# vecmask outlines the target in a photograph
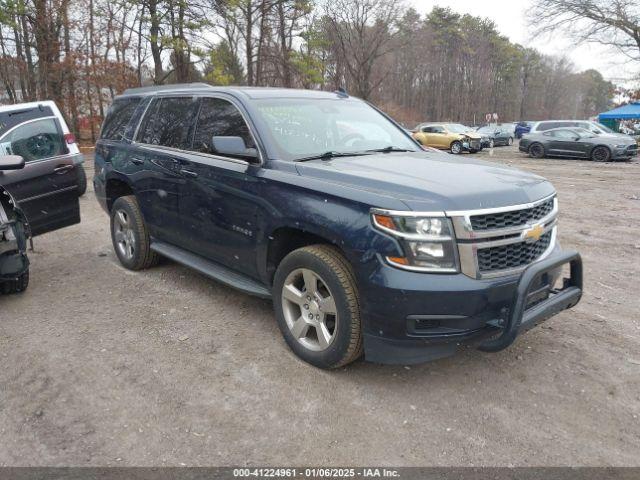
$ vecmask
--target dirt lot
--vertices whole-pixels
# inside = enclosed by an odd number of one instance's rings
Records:
[[[0,465],[432,465],[640,465],[640,238],[640,163],[597,164],[565,160],[532,161],[507,147],[478,155],[539,173],[551,179],[560,193],[560,238],[563,246],[580,249],[585,262],[586,294],[580,304],[520,338],[510,349],[494,355],[469,349],[452,358],[410,368],[359,363],[335,372],[320,371],[297,360],[280,337],[269,302],[246,296],[169,262],[146,272],[132,273],[120,267],[112,250],[106,217],[89,191],[82,199],[83,224],[36,239],[32,262],[32,282],[26,294],[0,298]]]

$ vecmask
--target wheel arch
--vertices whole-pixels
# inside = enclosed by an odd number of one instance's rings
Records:
[[[609,152],[611,156],[613,155],[613,151],[611,147],[605,144],[596,144],[592,146],[592,147],[589,151],[589,157],[590,159],[592,155],[594,151],[594,150],[600,147],[606,148]]]
[[[125,176],[117,175],[112,175],[105,181],[105,190],[106,202],[108,210],[111,211],[113,204],[117,198],[128,195],[134,195],[135,193],[130,181]]]
[[[303,247],[316,244],[330,245],[338,249],[343,256],[348,260],[349,258],[346,251],[340,246],[336,240],[337,237],[329,232],[322,232],[284,225],[274,229],[267,238],[268,240],[265,251],[263,264],[267,281],[271,286],[276,271],[279,264],[290,252]]]

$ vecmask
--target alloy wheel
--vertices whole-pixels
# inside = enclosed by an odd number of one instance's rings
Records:
[[[330,346],[336,335],[336,330],[338,323],[338,317],[335,299],[324,280],[318,274],[307,268],[300,268],[291,272],[285,280],[282,291],[282,305],[284,318],[289,329],[296,341],[308,349],[314,351],[324,351]]]
[[[535,158],[542,158],[544,155],[544,151],[542,146],[538,144],[535,144],[530,147],[529,151],[531,156]]]
[[[118,210],[115,215],[114,222],[114,236],[117,248],[122,256],[128,260],[133,258],[136,246],[135,237],[128,214],[123,210]]]
[[[604,147],[598,147],[593,151],[592,156],[593,160],[597,162],[604,162],[608,161],[610,157],[610,153],[608,149]]]

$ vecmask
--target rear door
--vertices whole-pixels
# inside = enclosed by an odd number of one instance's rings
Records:
[[[426,127],[425,134],[427,141],[427,145],[438,148],[448,148],[448,143],[446,140],[446,134],[443,126],[435,125]]]
[[[23,170],[7,171],[0,174],[0,182],[14,197],[26,215],[32,235],[35,236],[81,222],[78,195],[78,177],[74,160],[74,156],[70,154],[59,122],[53,115],[25,121],[4,132],[0,138],[0,153],[19,155],[25,158],[25,166]]]
[[[144,216],[153,236],[160,240],[183,246],[188,239],[185,232],[187,220],[180,215],[180,204],[190,188],[187,184],[190,177],[182,171],[183,161],[190,147],[198,100],[191,96],[167,96],[153,99],[140,126],[131,160],[143,165],[144,174],[132,177],[134,189]]]

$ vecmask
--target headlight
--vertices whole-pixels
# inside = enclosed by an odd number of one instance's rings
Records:
[[[622,145],[617,145],[614,147],[621,149],[627,148],[629,145],[624,144]]]
[[[372,221],[377,228],[392,235],[398,239],[404,251],[404,257],[386,257],[387,262],[395,266],[410,270],[430,272],[451,273],[458,272],[457,250],[454,238],[452,225],[449,219],[445,217],[425,216],[416,216],[399,212],[389,212],[372,209]]]

